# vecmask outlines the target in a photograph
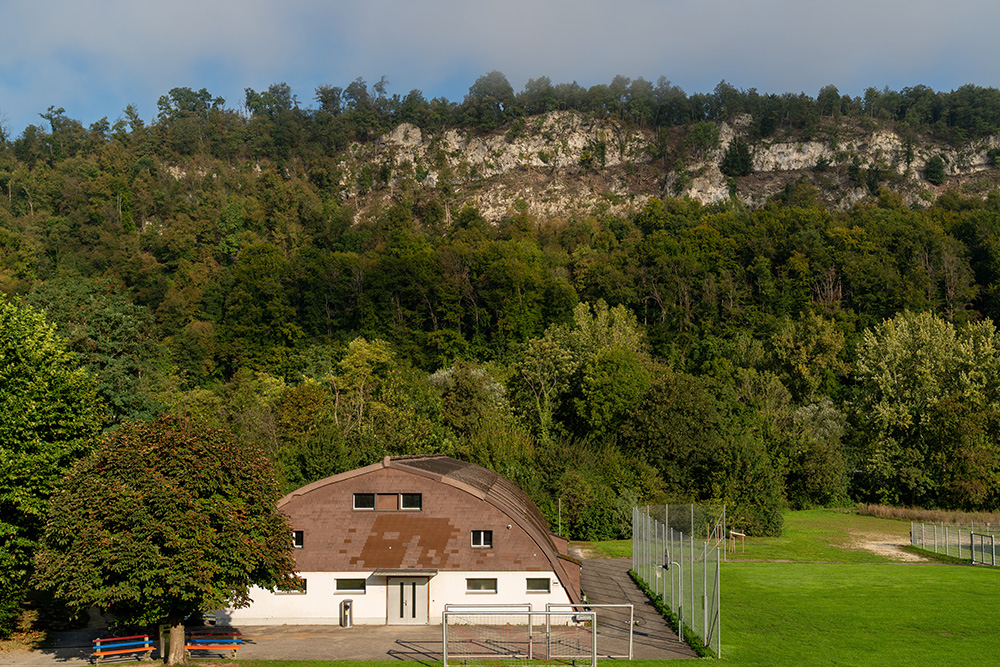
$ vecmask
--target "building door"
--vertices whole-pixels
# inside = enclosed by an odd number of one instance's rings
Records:
[[[388,582],[388,603],[387,624],[413,624],[422,625],[428,623],[428,578],[401,578],[389,577]]]

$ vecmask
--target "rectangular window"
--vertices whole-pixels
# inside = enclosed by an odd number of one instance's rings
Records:
[[[375,507],[375,493],[354,493],[353,508],[356,510],[373,510]]]
[[[530,593],[533,592],[542,592],[546,593],[550,592],[550,587],[551,583],[549,578],[526,578],[526,591]]]
[[[300,530],[292,530],[293,542],[293,548],[303,548],[304,544],[304,531]]]
[[[400,497],[400,509],[405,510],[422,510],[422,494],[418,493],[403,493]]]
[[[471,546],[475,548],[492,548],[493,544],[492,531],[488,530],[473,530],[471,533]]]
[[[336,589],[337,593],[344,592],[363,594],[366,592],[366,579],[336,579]]]
[[[307,579],[301,579],[301,590],[276,590],[274,594],[281,595],[305,595],[307,590]]]
[[[497,593],[497,578],[471,578],[466,580],[467,584],[467,592],[476,593]]]

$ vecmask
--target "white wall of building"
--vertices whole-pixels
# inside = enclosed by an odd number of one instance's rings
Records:
[[[351,599],[354,610],[354,623],[385,625],[387,617],[387,577],[375,576],[370,572],[303,572],[298,574],[306,581],[306,593],[274,593],[254,587],[249,594],[253,601],[249,608],[217,611],[217,622],[238,625],[309,625],[338,624],[341,601]],[[498,604],[531,603],[533,611],[544,611],[546,603],[566,603],[570,600],[554,572],[440,572],[428,580],[428,620],[430,624],[440,624],[445,604]],[[471,579],[497,579],[497,592],[467,592],[467,580]],[[337,592],[336,579],[355,579],[366,578],[366,591]],[[526,591],[528,579],[549,578],[550,592]]]

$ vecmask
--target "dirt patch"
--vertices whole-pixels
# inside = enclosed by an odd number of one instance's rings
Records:
[[[908,552],[903,549],[908,543],[900,540],[899,536],[890,534],[881,534],[865,533],[853,535],[847,545],[849,548],[867,550],[892,560],[908,562],[927,562],[927,558]]]
[[[590,548],[578,545],[571,544],[568,548],[569,555],[574,558],[580,561],[597,558],[602,558],[601,554]]]

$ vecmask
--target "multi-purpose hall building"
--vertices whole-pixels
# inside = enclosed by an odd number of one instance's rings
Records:
[[[337,623],[343,600],[350,600],[355,624],[417,624],[440,623],[445,604],[495,604],[530,603],[534,610],[544,610],[546,602],[580,603],[580,563],[567,555],[567,541],[551,533],[544,517],[528,496],[509,480],[485,468],[443,456],[387,457],[382,462],[317,481],[284,496],[278,506],[291,520],[298,573],[306,585],[302,592],[275,592],[253,589],[251,607],[224,611],[219,618],[232,624],[312,624]]]

